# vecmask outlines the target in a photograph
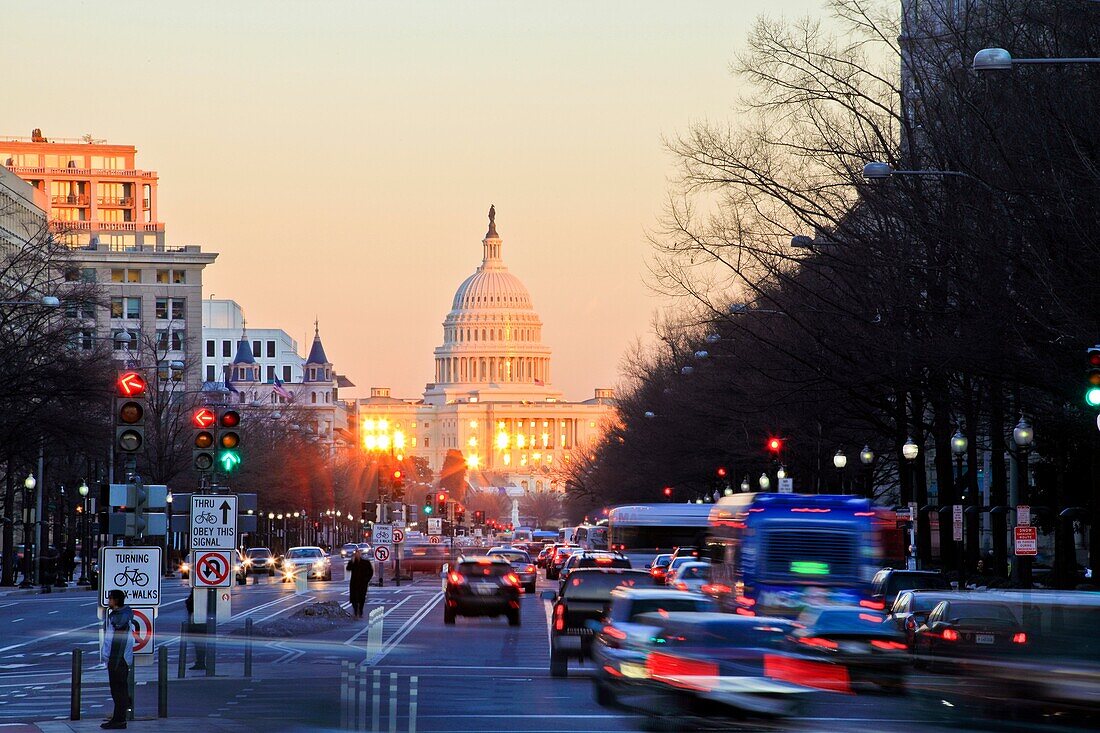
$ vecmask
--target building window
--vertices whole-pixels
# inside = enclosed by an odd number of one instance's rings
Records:
[[[216,348],[214,340],[206,340],[206,357],[214,357],[216,354]]]
[[[135,320],[140,320],[141,302],[141,297],[129,297],[124,298],[125,304],[125,315],[126,319]]]
[[[223,357],[232,357],[232,342],[229,340],[222,340],[222,353]]]
[[[292,367],[288,365],[283,365],[283,374],[282,381],[286,382],[288,383],[292,381]]]
[[[157,298],[156,317],[163,321],[168,320],[168,298]]]
[[[156,332],[156,346],[157,350],[165,351],[168,350],[169,344],[169,333],[167,330],[159,329]]]
[[[429,449],[430,445],[430,439],[427,435],[424,438],[424,447]]]
[[[170,281],[170,270],[164,269],[158,269],[156,272],[156,282],[159,284],[168,284]]]
[[[186,270],[172,270],[172,284],[185,284],[186,280]]]
[[[315,405],[317,401],[316,397],[317,397],[315,392],[311,392],[311,403]]]
[[[275,377],[275,365],[268,365],[266,368],[266,381],[269,383],[274,383]]]
[[[125,269],[115,268],[111,268],[111,282],[125,282]]]
[[[185,311],[186,305],[186,298],[170,298],[170,310],[169,319],[182,321],[186,319]]]
[[[268,358],[275,358],[276,354],[276,342],[273,340],[268,340],[266,343],[267,348],[266,350],[266,354]]]
[[[252,349],[254,357],[261,357],[262,355],[261,344],[263,343],[259,340],[254,340],[252,343]]]
[[[185,349],[185,345],[186,339],[184,330],[173,330],[171,333],[171,349],[181,351]]]
[[[216,378],[216,369],[215,365],[207,365],[206,370],[206,381],[210,382],[214,382]]]

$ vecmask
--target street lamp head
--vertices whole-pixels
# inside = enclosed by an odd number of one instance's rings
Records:
[[[965,435],[963,435],[960,427],[951,439],[951,447],[952,451],[956,456],[960,456],[966,452],[968,445],[968,440]]]
[[[972,67],[976,71],[1007,70],[1011,70],[1013,62],[1011,53],[1002,48],[986,48],[977,52],[974,57]]]
[[[24,487],[28,490],[34,490],[37,484],[37,482],[32,472],[27,477],[24,482]]]
[[[868,445],[865,445],[860,454],[860,458],[861,462],[865,465],[869,465],[873,462],[875,457],[873,452]]]
[[[268,517],[268,519],[274,519],[274,515],[275,516],[273,512],[269,512]]]
[[[79,493],[82,497],[86,497],[89,493],[90,489],[84,480],[81,484],[78,488]]]
[[[132,336],[126,329],[116,334],[114,338],[114,341],[121,346],[126,347],[129,345],[132,340]]]
[[[48,308],[56,308],[60,306],[60,300],[55,296],[44,296],[41,300],[42,306]]]
[[[919,446],[909,437],[902,447],[902,454],[905,459],[910,461],[916,458],[919,452]]]
[[[705,350],[700,350],[693,353],[696,359],[705,359],[709,357],[709,352]]]
[[[170,504],[174,501],[174,497],[171,491],[169,490],[166,494],[165,499],[166,503]]]
[[[784,466],[780,466],[777,471],[777,478],[782,479],[786,478],[787,474]]]
[[[652,419],[656,417],[656,414],[652,411],[646,411],[643,416],[647,419]]]
[[[742,492],[748,492],[750,488],[749,477],[746,475],[740,485],[740,487]]]
[[[873,161],[865,164],[862,170],[862,174],[865,179],[872,180],[880,180],[888,178],[894,173],[893,167],[888,163],[877,161]]]
[[[680,370],[682,375],[687,376],[691,375],[694,371],[694,367],[690,366],[685,366]]]
[[[838,449],[836,453],[833,458],[834,466],[838,469],[843,469],[846,467],[847,459],[846,455],[843,453],[842,449]]]
[[[729,496],[733,494],[733,490],[732,488],[727,486],[723,491],[724,496]]]
[[[1027,447],[1031,445],[1034,439],[1034,432],[1032,427],[1025,417],[1021,416],[1020,420],[1013,430],[1013,440],[1018,447]]]
[[[709,344],[714,344],[718,343],[721,339],[720,335],[716,333],[711,333],[706,336],[705,340]]]
[[[770,479],[766,473],[762,473],[758,480],[759,485],[762,491],[767,491],[770,486]]]

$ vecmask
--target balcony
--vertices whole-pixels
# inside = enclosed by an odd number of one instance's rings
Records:
[[[123,197],[99,196],[97,199],[97,205],[101,206],[116,207],[129,207],[133,206],[133,197]]]
[[[102,231],[125,232],[159,232],[164,230],[164,224],[159,222],[112,222],[84,220],[80,221],[61,221],[55,220],[50,223],[55,231]]]
[[[28,176],[73,177],[83,179],[94,177],[103,179],[120,178],[135,178],[153,180],[157,179],[156,172],[140,170],[104,169],[72,168],[60,168],[36,166],[12,166],[8,169],[20,176]]]
[[[51,205],[72,206],[89,206],[89,196],[85,195],[72,195],[55,195],[50,197]]]

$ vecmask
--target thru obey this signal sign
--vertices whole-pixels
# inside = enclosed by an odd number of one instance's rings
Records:
[[[208,551],[197,554],[196,561],[191,573],[192,585],[199,588],[213,588],[230,587],[232,583],[232,552],[220,551]]]

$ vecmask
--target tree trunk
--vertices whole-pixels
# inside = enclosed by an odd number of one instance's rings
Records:
[[[1003,386],[999,380],[994,380],[990,387],[990,421],[989,425],[990,447],[990,480],[989,503],[991,507],[1006,506],[1008,501],[1007,480],[1005,463],[1006,445],[1005,434],[1006,428]],[[992,568],[987,568],[997,577],[1007,577],[1007,514],[1003,512],[991,512],[990,521],[992,544]]]

